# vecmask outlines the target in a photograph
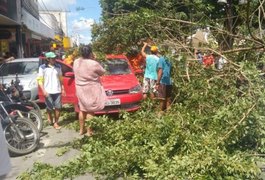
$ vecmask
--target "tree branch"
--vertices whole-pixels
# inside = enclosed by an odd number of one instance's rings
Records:
[[[255,103],[248,109],[247,113],[244,113],[243,116],[239,122],[234,126],[233,127],[229,132],[225,134],[221,140],[220,140],[218,144],[221,142],[222,142],[227,139],[228,136],[235,130],[236,130],[237,127],[245,120],[256,105],[256,103]]]

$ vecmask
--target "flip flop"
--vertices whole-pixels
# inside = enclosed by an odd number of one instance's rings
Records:
[[[49,126],[53,126],[54,124],[52,121],[48,120],[48,124]]]
[[[92,137],[93,135],[93,133],[88,133],[88,132],[85,134],[83,135],[87,137]]]
[[[83,135],[87,133],[87,132],[86,128],[83,132],[79,132],[79,135]]]
[[[57,130],[60,130],[61,128],[62,127],[57,124],[56,126],[54,123],[53,127]]]
[[[88,137],[94,136],[92,135],[94,134],[92,129],[88,128],[87,131],[86,135],[85,133],[84,135]]]

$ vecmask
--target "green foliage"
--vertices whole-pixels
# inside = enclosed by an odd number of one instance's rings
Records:
[[[80,158],[79,158],[68,162],[68,164],[67,165],[63,165],[58,167],[52,167],[51,165],[47,164],[40,163],[38,162],[34,163],[33,169],[32,169],[30,173],[28,173],[26,172],[21,174],[18,178],[18,179],[25,180],[38,180],[59,179],[63,179],[68,178],[72,179],[73,176],[84,173],[85,169],[81,162],[85,162]]]
[[[100,51],[106,53],[128,52],[132,46],[142,46],[142,41],[150,38],[157,44],[169,41],[173,43],[175,48],[180,49],[185,49],[187,37],[195,33],[198,28],[204,29],[209,26],[212,34],[217,41],[220,49],[216,48],[211,47],[216,51],[232,49],[236,42],[244,39],[250,42],[254,42],[256,46],[262,46],[264,42],[262,30],[265,25],[263,7],[265,3],[255,0],[246,5],[239,5],[238,0],[228,1],[228,5],[219,4],[215,1],[203,0],[189,0],[177,1],[167,0],[163,1],[159,0],[154,0],[150,1],[142,0],[127,1],[123,0],[100,0],[103,11],[103,15],[102,22],[93,26],[92,35],[95,48]]]
[[[57,150],[56,154],[57,156],[61,156],[68,152],[70,149],[70,147],[64,146],[66,147],[62,147]]]
[[[183,75],[186,71],[187,59],[183,56],[179,61],[173,61],[175,70],[174,81],[175,102],[165,115],[159,113],[156,101],[146,101],[142,103],[142,108],[134,113],[123,112],[117,119],[106,116],[98,116],[87,122],[96,132],[94,136],[75,141],[72,146],[80,150],[82,155],[61,166],[53,167],[43,164],[38,164],[30,171],[22,176],[37,179],[44,177],[57,179],[74,177],[79,174],[90,172],[99,175],[101,179],[114,179],[121,177],[132,179],[248,179],[258,179],[260,171],[256,164],[257,158],[251,154],[264,153],[265,114],[263,110],[264,104],[264,83],[260,75],[260,71],[256,69],[256,63],[241,63],[239,69],[231,64],[221,71],[203,68],[196,63],[189,63],[189,78]]]

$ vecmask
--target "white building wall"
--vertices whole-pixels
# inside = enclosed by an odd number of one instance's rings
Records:
[[[53,14],[56,18],[59,23],[60,28],[63,30],[65,36],[68,36],[67,23],[67,14],[66,12],[62,12],[56,11],[58,12],[52,12]]]
[[[54,29],[55,33],[56,34],[57,34],[61,31],[60,30],[59,24],[55,16],[51,14],[47,13],[40,13],[40,21],[44,24],[51,28],[52,29]]]
[[[59,23],[59,27],[63,30],[64,35],[66,36],[68,35],[67,28],[67,16],[66,12],[58,11],[54,11],[52,12],[51,12],[56,18]]]
[[[59,28],[63,31],[64,35],[64,36],[68,36],[67,20],[67,12],[65,11],[49,10],[48,12],[46,11],[39,11],[40,15],[41,16],[45,14],[47,15],[48,14],[53,15],[56,19],[58,23]]]
[[[27,26],[26,27],[32,31],[37,34],[48,38],[52,38],[53,39],[55,34],[53,29],[49,28],[49,27],[42,23],[37,19],[34,17],[24,9],[22,7],[22,19],[21,19],[23,24]]]

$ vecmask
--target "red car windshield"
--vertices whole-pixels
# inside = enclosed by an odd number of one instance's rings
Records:
[[[101,61],[102,65],[106,71],[106,75],[113,75],[130,74],[131,72],[131,70],[129,66],[127,61],[122,59],[109,59]]]

